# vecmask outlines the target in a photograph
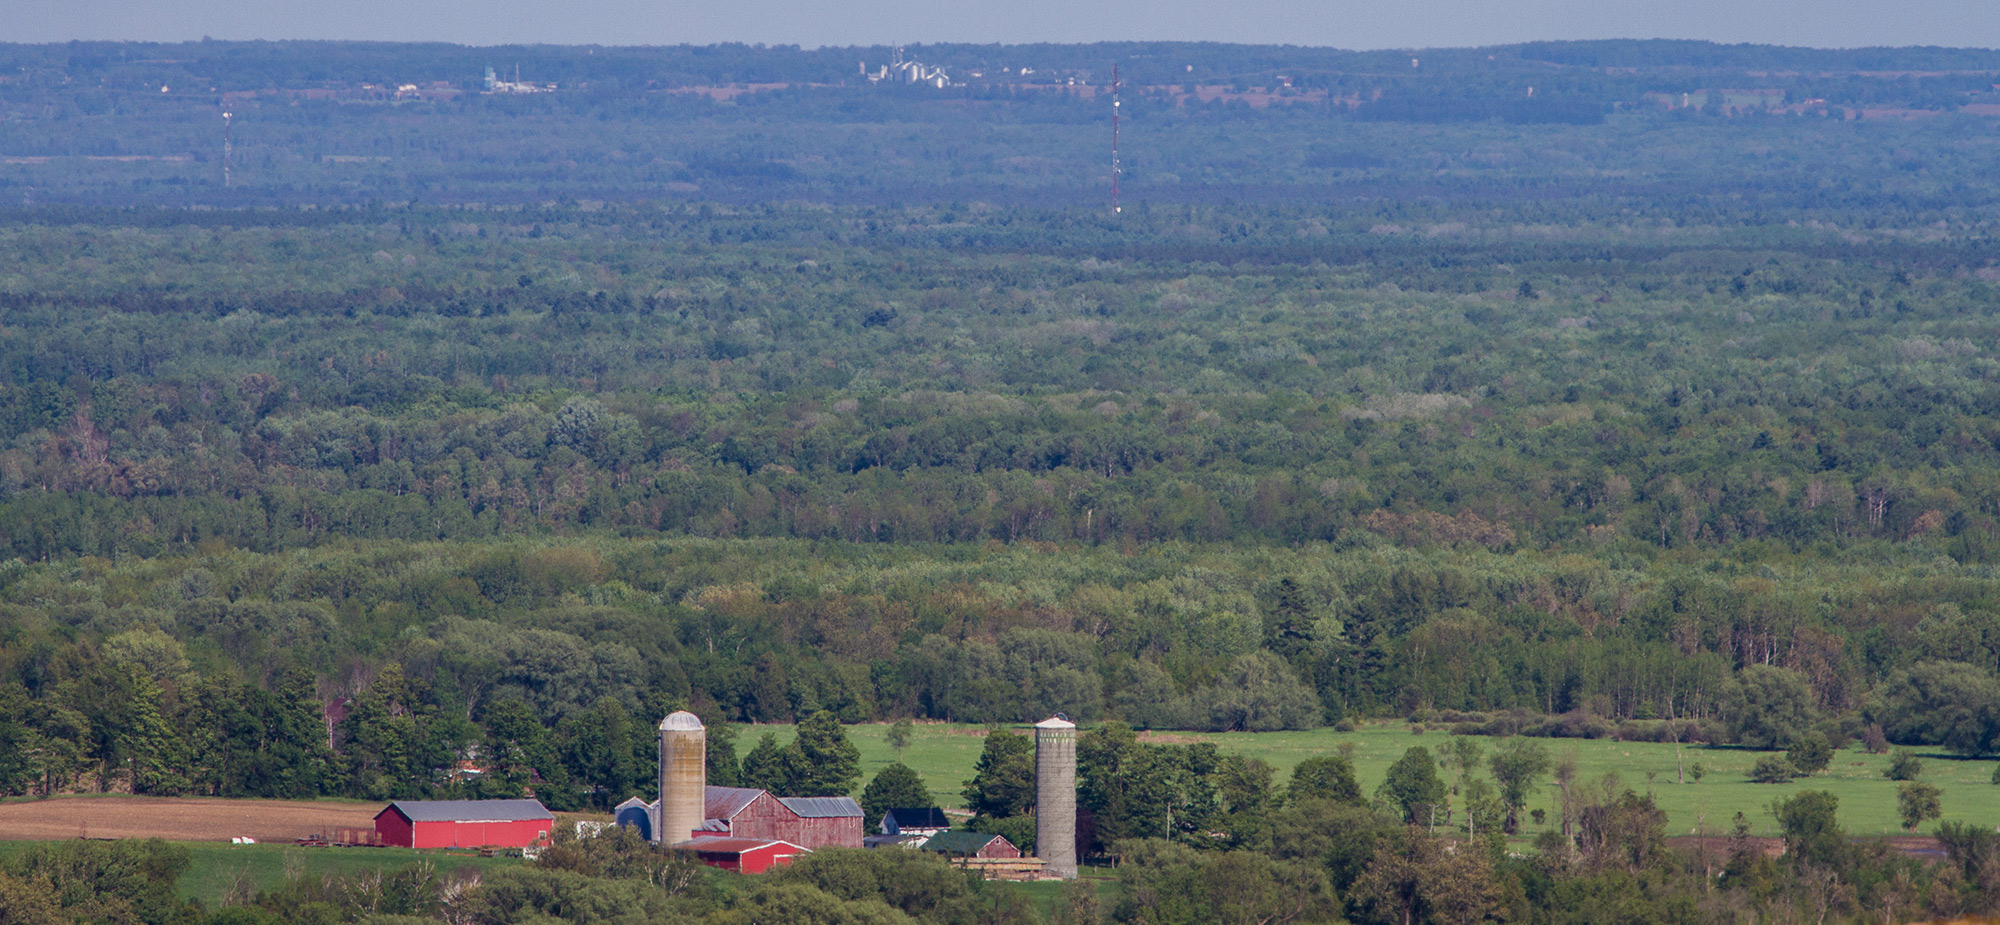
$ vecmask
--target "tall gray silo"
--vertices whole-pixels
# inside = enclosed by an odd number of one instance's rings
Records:
[[[1073,880],[1078,875],[1076,851],[1076,726],[1058,714],[1036,725],[1037,787],[1037,853],[1044,861],[1044,875]]]
[[[705,820],[706,732],[699,718],[690,712],[678,711],[667,716],[660,722],[659,814],[656,835],[661,844],[670,845],[689,840]]]

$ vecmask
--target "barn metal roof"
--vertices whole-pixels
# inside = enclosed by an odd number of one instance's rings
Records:
[[[496,800],[408,801],[393,801],[387,809],[394,809],[413,822],[438,822],[554,820],[553,815],[536,799],[501,799]]]
[[[714,786],[705,787],[704,818],[712,820],[729,820],[752,804],[764,791],[760,789]]]
[[[863,810],[855,800],[849,797],[781,797],[778,801],[802,818],[820,818],[859,817],[864,815]]]
[[[792,843],[779,840],[758,838],[715,836],[701,836],[673,846],[703,853],[741,854],[774,845],[781,845],[793,848],[801,852],[806,852],[810,850]]]

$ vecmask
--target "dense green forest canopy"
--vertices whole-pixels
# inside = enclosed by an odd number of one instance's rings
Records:
[[[402,663],[417,698],[459,723],[511,702],[552,724],[608,703],[639,717],[683,701],[737,720],[780,720],[827,708],[849,720],[902,715],[1009,722],[1058,708],[1156,726],[1273,728],[1407,710],[1587,712],[1614,720],[1693,717],[1726,742],[1747,722],[1735,674],[1754,665],[1807,695],[1791,725],[1851,737],[1872,720],[1910,741],[1946,739],[1896,711],[1922,709],[1922,691],[1872,704],[1870,691],[1941,663],[1991,689],[1996,448],[1991,271],[1980,224],[1856,227],[1658,224],[1572,213],[1566,228],[1432,203],[1362,212],[1338,207],[1138,208],[1119,220],[1023,210],[648,206],[253,213],[175,224],[159,212],[27,212],[7,233],[0,507],[15,675],[29,699],[53,706],[95,672],[118,684],[123,646],[232,684],[278,685],[278,652],[331,696],[362,695],[385,657]],[[1251,710],[1233,694],[1249,683],[1271,686]],[[185,708],[171,676],[161,707]]]

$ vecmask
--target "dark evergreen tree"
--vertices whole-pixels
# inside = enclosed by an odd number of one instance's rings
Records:
[[[926,808],[935,806],[934,799],[918,774],[906,765],[896,761],[877,773],[864,789],[860,801],[866,817],[864,822],[867,831],[873,832],[880,822],[883,813],[890,808]]]

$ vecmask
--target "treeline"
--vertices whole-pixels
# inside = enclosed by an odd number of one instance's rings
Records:
[[[1112,235],[1063,220],[986,222],[996,242],[959,229],[922,248],[909,221],[961,226],[969,213],[853,213],[834,220],[767,209],[710,222],[694,210],[641,211],[618,220],[457,222],[424,212],[407,229],[253,227],[227,233],[245,283],[220,287],[204,274],[231,264],[185,231],[96,236],[90,274],[67,273],[70,232],[22,229],[11,265],[24,284],[0,300],[0,315],[19,334],[0,342],[0,552],[25,558],[181,551],[207,539],[267,551],[337,539],[480,539],[517,531],[782,537],[889,542],[1335,542],[1364,532],[1402,545],[1607,548],[1638,555],[1759,540],[1798,550],[1815,543],[1918,542],[1968,564],[1989,561],[2000,497],[1995,448],[1990,274],[1956,249],[1772,239],[1773,249],[1738,262],[1704,250],[1524,246],[1504,271],[1480,264],[1511,252],[1505,245],[1446,246],[1374,233],[1375,245],[1263,250],[1314,218],[1189,209],[1137,217],[1138,257],[1073,259],[1017,249],[1037,230],[1103,243]],[[808,245],[814,228],[905,224],[888,245]],[[1258,261],[1220,268],[1185,241],[1204,229],[1237,237],[1210,249]],[[325,280],[309,289],[278,288],[311,263]],[[676,240],[705,225],[719,246]]]
[[[1035,544],[911,548],[819,542],[605,541],[551,545],[367,545],[261,555],[221,550],[187,559],[79,560],[1,570],[0,789],[15,793],[132,787],[142,792],[285,796],[344,793],[373,798],[514,791],[530,783],[554,805],[611,805],[647,779],[652,723],[671,709],[695,707],[720,731],[731,721],[784,722],[821,715],[847,722],[915,717],[977,723],[1027,722],[1056,711],[1148,727],[1265,731],[1398,714],[1475,733],[1697,740],[1778,749],[1811,739],[1835,746],[1861,739],[1987,755],[2000,750],[2000,599],[1984,566],[1945,570],[1923,555],[1892,567],[1893,549],[1869,546],[1851,560],[1702,558],[1697,565],[1615,569],[1582,557],[1356,546],[1197,551],[1168,544],[1143,553]],[[492,759],[484,777],[457,775],[458,762],[475,753]],[[728,732],[716,731],[718,768],[734,764]]]
[[[215,911],[178,896],[178,881],[191,866],[187,850],[158,842],[50,842],[0,856],[0,894],[12,921],[35,925],[114,921],[146,925],[273,925],[280,922],[489,925],[559,919],[667,922],[1020,923],[1195,925],[1199,923],[1470,923],[1504,921],[1670,923],[1808,918],[1823,922],[1900,921],[1993,913],[2000,846],[1991,833],[1953,823],[1939,827],[1943,856],[1935,863],[1898,854],[1886,840],[1850,839],[1840,824],[1838,798],[1812,789],[1775,801],[1769,812],[1782,836],[1782,855],[1750,832],[1760,821],[1738,814],[1728,829],[1670,841],[1655,801],[1610,775],[1590,781],[1521,747],[1489,756],[1467,751],[1443,765],[1423,747],[1410,749],[1369,797],[1338,755],[1308,759],[1282,787],[1262,762],[1215,758],[1201,747],[1137,746],[1126,731],[1108,727],[1079,743],[1090,846],[1100,859],[1117,861],[1115,886],[1084,879],[1065,885],[1052,903],[1038,903],[1012,884],[988,882],[923,851],[821,849],[756,878],[707,870],[686,852],[653,847],[625,828],[581,838],[564,828],[536,861],[477,874],[443,873],[426,861],[397,870],[293,873],[265,890],[237,889]],[[1552,775],[1559,781],[1561,819],[1524,851],[1510,851],[1503,835],[1516,792]],[[1456,788],[1465,802],[1459,823],[1438,825],[1430,810]]]

